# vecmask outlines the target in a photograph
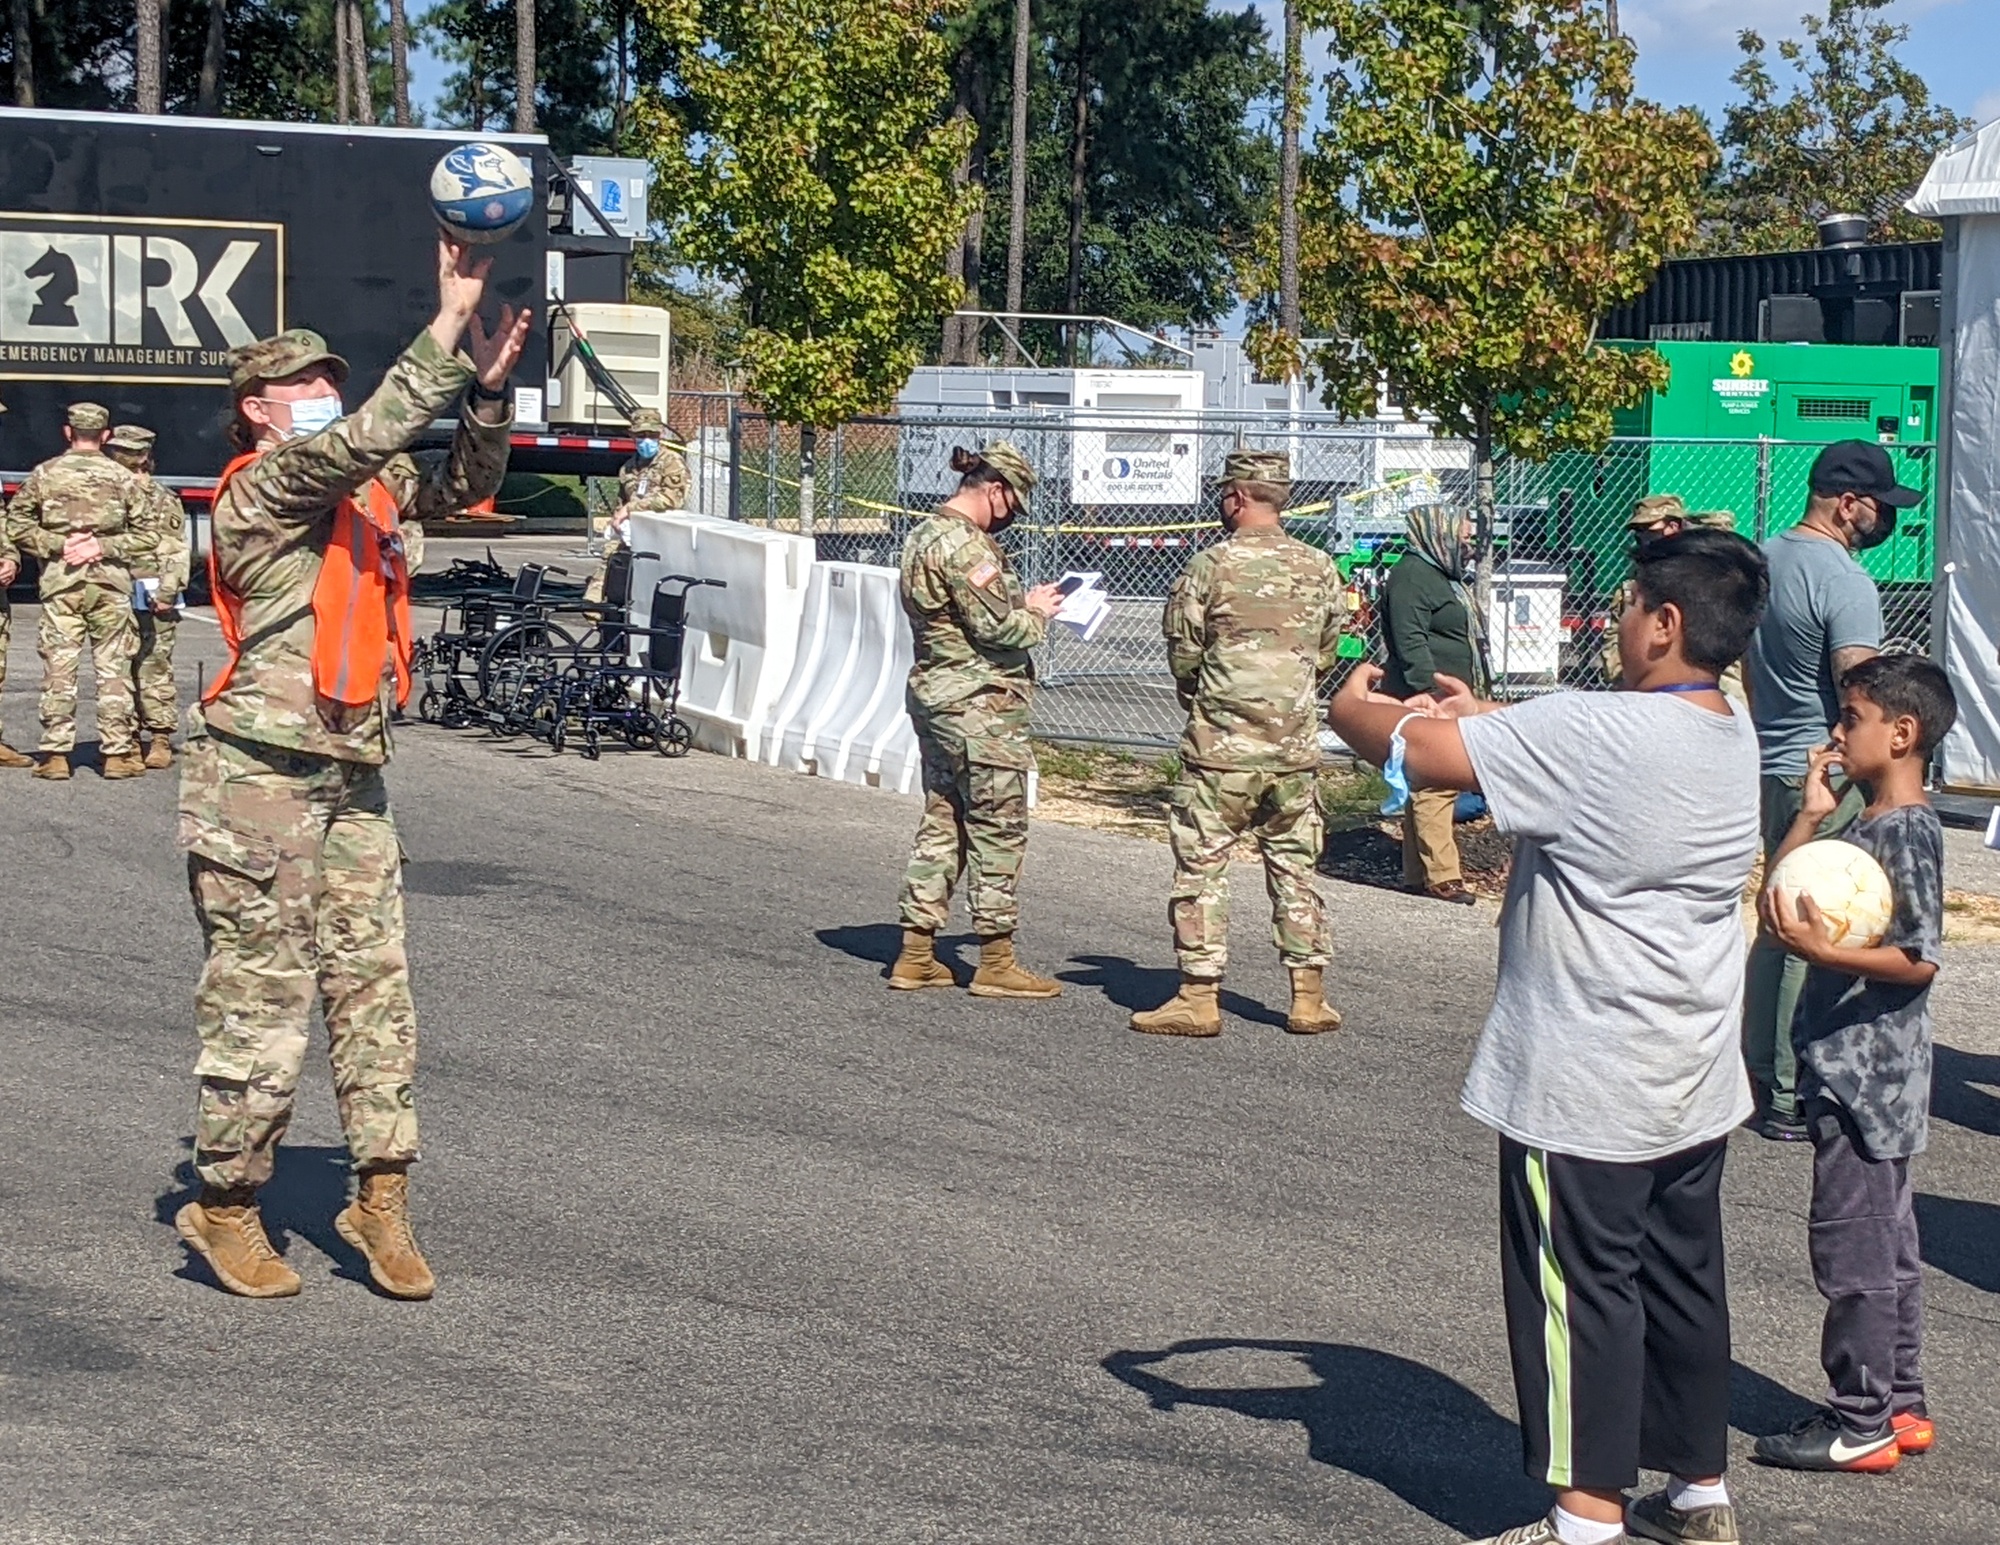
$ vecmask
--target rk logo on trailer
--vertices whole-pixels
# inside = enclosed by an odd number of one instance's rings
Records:
[[[275,224],[62,216],[0,211],[0,380],[108,381],[141,384],[227,384],[227,350],[283,329],[284,228]]]

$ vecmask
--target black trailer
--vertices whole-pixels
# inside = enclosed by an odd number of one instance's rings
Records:
[[[435,229],[427,188],[434,163],[467,133],[163,116],[0,109],[0,405],[0,479],[11,488],[31,465],[61,450],[64,409],[75,399],[103,402],[115,420],[154,428],[160,476],[200,507],[226,459],[227,350],[235,344],[294,325],[320,330],[352,366],[346,401],[358,404],[435,311]],[[488,296],[543,311],[550,252],[565,252],[573,275],[586,262],[622,290],[631,244],[608,232],[580,236],[570,229],[577,193],[540,135],[486,134],[531,164],[545,218],[534,218],[490,249],[495,265]],[[629,438],[554,434],[525,421],[516,436],[517,462],[543,470],[603,475],[632,450]],[[516,374],[517,384],[540,388],[547,372],[547,331],[538,326]]]

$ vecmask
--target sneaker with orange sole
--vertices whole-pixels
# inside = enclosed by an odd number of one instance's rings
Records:
[[[1787,1469],[1824,1472],[1881,1473],[1895,1468],[1902,1456],[1897,1434],[1887,1420],[1874,1433],[1856,1433],[1848,1429],[1831,1409],[1821,1409],[1785,1433],[1757,1438],[1752,1456],[1761,1463]]]
[[[1891,1427],[1896,1436],[1898,1449],[1904,1455],[1925,1453],[1932,1447],[1935,1440],[1934,1422],[1921,1410],[1906,1410],[1892,1415]]]

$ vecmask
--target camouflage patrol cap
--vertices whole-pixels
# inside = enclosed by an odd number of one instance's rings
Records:
[[[984,462],[1002,477],[1025,509],[1037,481],[1037,476],[1024,454],[1010,441],[1001,439],[986,442],[977,453]]]
[[[1292,481],[1288,453],[1276,450],[1239,448],[1229,452],[1225,459],[1223,477],[1225,482],[1251,482],[1287,485]]]
[[[1627,525],[1631,528],[1645,528],[1669,519],[1685,521],[1691,519],[1681,496],[1673,494],[1657,494],[1643,497],[1636,501]]]
[[[1737,528],[1734,512],[1723,510],[1713,511],[1691,512],[1687,518],[1690,524],[1697,526],[1734,533]]]
[[[66,416],[67,424],[71,429],[84,434],[99,434],[108,428],[110,420],[109,410],[98,404],[89,402],[76,402],[69,405]]]
[[[107,448],[144,455],[152,451],[156,437],[155,430],[134,424],[122,424],[113,428],[106,442]]]
[[[629,426],[634,436],[647,436],[658,437],[664,428],[662,417],[657,410],[646,407],[638,407],[631,416]]]
[[[307,329],[292,329],[229,351],[230,375],[231,392],[238,397],[249,395],[266,382],[285,379],[316,365],[327,365],[337,385],[344,383],[350,371],[346,360],[331,351],[322,335]]]

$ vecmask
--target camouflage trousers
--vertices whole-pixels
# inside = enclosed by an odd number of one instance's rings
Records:
[[[79,675],[83,650],[90,647],[96,681],[98,730],[102,753],[108,757],[137,751],[137,715],[131,663],[138,646],[138,631],[127,591],[93,583],[46,599],[42,604],[38,643],[45,670],[40,707],[42,752],[68,754],[75,746]]]
[[[199,1039],[195,1164],[202,1181],[217,1188],[255,1187],[269,1180],[280,1140],[289,1124],[316,1000],[327,1028],[335,1095],[348,1146],[357,1165],[417,1158],[418,1134],[412,1094],[417,1030],[406,964],[400,849],[380,768],[285,750],[218,734],[201,723],[199,707],[189,711],[178,836],[188,855],[189,887],[208,951],[195,998]]]
[[[140,732],[152,736],[169,736],[178,726],[178,696],[174,673],[174,653],[180,618],[178,611],[164,614],[149,612],[136,615],[138,645],[133,668]]]
[[[1169,795],[1169,837],[1177,868],[1168,908],[1181,973],[1196,979],[1220,979],[1227,964],[1228,870],[1231,851],[1242,834],[1253,834],[1261,853],[1273,912],[1273,940],[1286,966],[1326,966],[1331,960],[1331,930],[1313,878],[1322,850],[1324,833],[1314,769],[1286,772],[1225,771],[1187,766]]]
[[[1021,770],[969,762],[962,753],[921,736],[925,806],[911,850],[900,900],[900,917],[904,927],[939,932],[948,922],[951,893],[962,872],[967,876],[966,899],[975,931],[982,938],[1014,933],[1018,922],[1017,886],[1028,839],[1027,773]]]
[[[0,706],[4,706],[4,686],[6,677],[8,648],[11,640],[11,609],[4,592],[4,587],[0,587]],[[0,743],[4,743],[4,724],[0,724]]]

